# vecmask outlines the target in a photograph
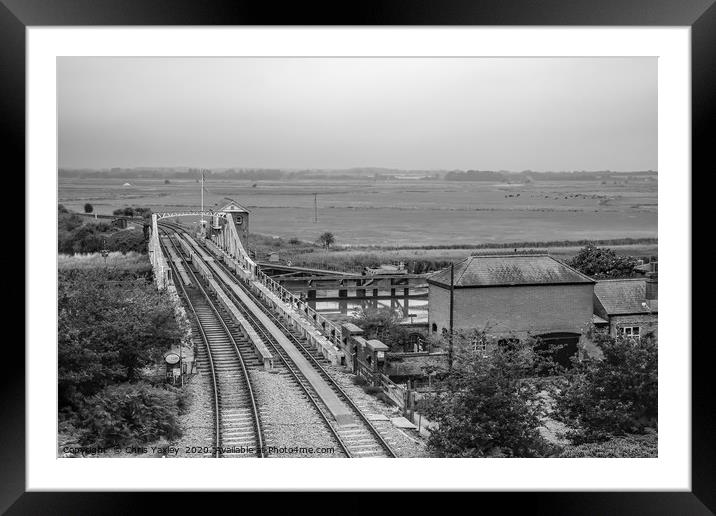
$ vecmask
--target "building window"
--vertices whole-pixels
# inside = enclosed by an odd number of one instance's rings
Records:
[[[437,325],[438,324],[434,323],[432,325],[432,332],[435,333],[437,332]]]
[[[618,332],[621,337],[628,338],[640,338],[640,327],[636,326],[627,326],[618,328]]]

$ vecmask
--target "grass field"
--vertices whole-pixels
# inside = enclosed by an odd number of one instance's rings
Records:
[[[279,249],[279,256],[283,259],[290,259],[293,265],[320,268],[337,268],[341,270],[347,270],[356,271],[366,265],[373,266],[383,263],[392,263],[403,262],[407,264],[418,261],[427,262],[457,262],[472,255],[487,254],[512,254],[514,249],[433,249],[429,250],[397,249],[386,249],[366,251],[362,250],[338,250],[326,252],[322,250],[316,250],[310,253],[291,254],[290,249],[283,251]],[[561,246],[559,247],[531,248],[516,248],[521,253],[544,253],[564,260],[574,257],[582,247],[578,246]],[[641,257],[658,256],[658,244],[638,244],[630,245],[610,246],[619,254]]]
[[[207,181],[205,193],[205,207],[219,207],[225,203],[224,197],[234,198],[251,210],[250,231],[262,234],[313,241],[325,230],[334,233],[338,244],[353,246],[466,245],[528,241],[535,241],[657,237],[657,181],[644,178],[633,178],[628,181],[588,181],[536,182],[525,184],[478,182],[424,181],[415,179],[380,181]],[[160,179],[130,179],[132,186],[126,188],[122,179],[63,179],[59,179],[59,202],[71,209],[81,211],[85,202],[91,202],[99,214],[110,214],[114,209],[127,205],[149,206],[156,211],[179,209],[198,209],[200,202],[199,184],[192,180],[173,180],[167,185]],[[314,192],[317,192],[318,222],[314,222]]]
[[[95,269],[99,268],[120,269],[134,272],[140,274],[147,274],[151,269],[151,265],[147,255],[134,252],[123,254],[119,252],[112,252],[107,255],[106,259],[99,253],[76,254],[74,255],[62,254],[58,255],[58,270],[83,269]]]

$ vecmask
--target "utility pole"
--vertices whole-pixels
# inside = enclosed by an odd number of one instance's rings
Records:
[[[203,215],[204,207],[204,176],[205,170],[201,168],[201,225],[202,237],[204,234],[204,213]]]
[[[453,358],[453,343],[454,321],[454,263],[451,263],[450,268],[450,292],[449,315],[449,341],[448,364],[449,370],[453,369],[452,368]]]
[[[317,213],[317,192],[315,192],[313,193],[314,197],[314,224],[316,224],[318,220]]]

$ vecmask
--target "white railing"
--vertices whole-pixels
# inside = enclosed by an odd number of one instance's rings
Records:
[[[310,323],[338,349],[343,349],[341,328],[335,323],[308,306],[307,302],[297,296],[275,281],[259,269],[255,262],[249,256],[241,241],[231,218],[227,218],[227,225],[228,230],[225,240],[225,245],[231,248],[225,250],[231,256],[238,260],[250,278],[258,282],[279,298],[282,302],[290,306],[291,311],[296,311],[303,314]]]
[[[342,336],[341,328],[335,323],[319,313],[314,309],[309,306],[307,302],[286,289],[259,269],[257,269],[255,275],[255,279],[263,285],[284,302],[305,315],[321,333],[340,349],[343,349]]]
[[[249,256],[241,241],[241,240],[231,217],[228,217],[226,226],[228,229],[228,235],[226,236],[227,244],[233,248],[228,250],[230,254],[240,261],[242,265],[249,273],[252,278],[254,277],[257,270],[256,264]]]
[[[162,251],[159,239],[157,220],[157,214],[152,214],[152,225],[150,238],[148,246],[148,250],[150,255],[150,259],[154,272],[155,281],[158,289],[162,290],[166,287],[167,283],[169,266]]]

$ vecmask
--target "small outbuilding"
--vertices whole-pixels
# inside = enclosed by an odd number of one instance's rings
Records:
[[[619,279],[613,280],[601,280],[596,283],[594,291],[594,312],[604,323],[600,325],[612,336],[639,337],[644,337],[649,335],[658,336],[658,286],[656,273],[648,272],[645,278]]]

